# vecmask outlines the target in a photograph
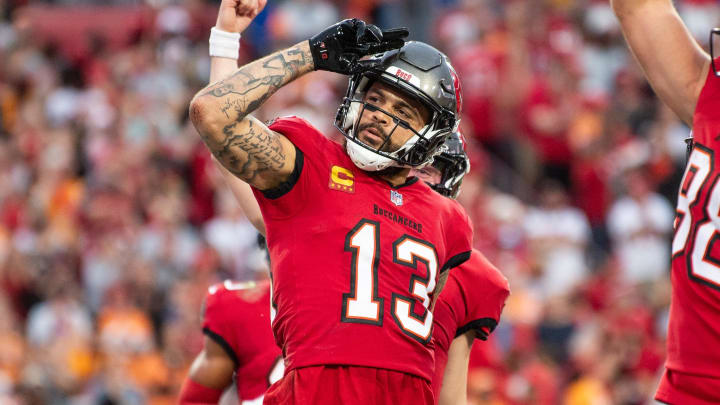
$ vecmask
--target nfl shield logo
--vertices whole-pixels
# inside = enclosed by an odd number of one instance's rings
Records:
[[[394,190],[391,190],[390,195],[390,200],[397,206],[401,206],[403,203],[403,195],[398,192]]]

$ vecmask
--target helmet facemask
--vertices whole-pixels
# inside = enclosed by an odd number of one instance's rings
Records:
[[[443,145],[440,152],[434,158],[431,166],[433,170],[425,169],[418,171],[416,175],[421,176],[426,183],[437,192],[444,196],[455,199],[459,194],[462,181],[464,177],[470,170],[470,162],[465,149],[465,140],[460,132],[454,132]]]
[[[450,198],[456,198],[459,194],[461,184],[464,177],[470,170],[470,165],[467,156],[455,155],[450,155],[446,153],[442,153],[435,156],[432,166],[441,171],[441,180],[439,183],[430,185],[434,190],[443,195]]]

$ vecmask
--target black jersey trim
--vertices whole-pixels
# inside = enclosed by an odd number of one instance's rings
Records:
[[[452,257],[444,264],[440,270],[440,273],[443,273],[445,271],[458,266],[470,259],[471,251],[467,251],[458,254]]]
[[[233,361],[237,369],[240,363],[236,354],[230,345],[222,336],[218,334],[206,327],[203,328],[203,333],[224,349],[228,355]]]
[[[458,337],[471,330],[476,330],[476,338],[484,341],[488,339],[489,334],[493,332],[496,327],[498,323],[495,319],[489,318],[482,318],[472,321],[465,325],[457,329],[455,337]],[[487,331],[483,329],[485,327]]]
[[[264,197],[268,199],[277,199],[283,196],[292,190],[292,189],[298,181],[304,165],[304,154],[298,147],[294,145],[296,153],[295,160],[295,165],[293,171],[286,181],[273,188],[266,190],[261,190]]]

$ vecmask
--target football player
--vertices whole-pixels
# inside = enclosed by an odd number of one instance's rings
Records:
[[[670,404],[720,404],[720,287],[720,247],[717,243],[720,220],[720,197],[719,168],[715,153],[719,146],[720,122],[717,117],[720,109],[720,80],[716,66],[718,62],[700,47],[681,20],[671,0],[612,0],[612,4],[628,44],[657,95],[693,130],[693,140],[685,173],[679,188],[674,237],[672,243],[672,293],[667,343],[668,351],[664,374],[656,393],[656,400]]]
[[[433,311],[434,319],[433,341],[435,345],[435,372],[432,383],[435,400],[441,405],[461,405],[467,402],[468,363],[474,339],[486,340],[497,325],[509,291],[508,281],[497,268],[490,263],[480,251],[473,249],[470,260],[452,271]],[[454,199],[459,193],[462,180],[470,167],[469,160],[465,151],[465,140],[461,133],[456,132],[445,142],[445,150],[435,158],[431,166],[412,172],[442,195]]]
[[[271,292],[269,280],[244,282],[240,283],[227,280],[222,283],[211,286],[206,297],[203,318],[204,347],[193,363],[181,391],[179,403],[183,405],[217,404],[223,392],[235,381],[239,400],[242,405],[259,405],[267,388],[282,377],[284,370],[284,365],[280,349],[275,344],[270,326],[270,296]]]
[[[467,403],[467,377],[469,356],[475,339],[485,340],[498,324],[500,315],[509,291],[508,280],[478,251],[473,249],[470,260],[452,271],[444,288],[433,310],[434,318],[433,335],[435,367],[432,385],[435,401],[441,405],[455,405]],[[431,166],[411,172],[440,194],[453,199],[458,195],[463,177],[469,170],[469,161],[464,149],[465,141],[459,132],[454,134],[446,141],[444,151],[436,156]],[[218,165],[232,191],[240,203],[245,213],[259,232],[264,233],[264,226],[260,210],[247,185]]]
[[[461,96],[458,79],[446,56],[425,43],[405,42],[406,30],[382,31],[359,20],[344,20],[308,40],[244,66],[198,93],[191,102],[190,118],[207,146],[228,172],[251,185],[264,219],[270,254],[277,315],[273,323],[273,332],[285,355],[286,374],[266,392],[265,403],[432,403],[433,354],[430,339],[433,315],[429,309],[437,293],[438,277],[470,258],[471,235],[469,220],[458,203],[440,196],[416,178],[407,179],[410,168],[428,164],[458,123]],[[268,126],[249,115],[279,88],[312,70],[325,70],[350,75],[349,87],[335,123],[347,140],[345,146],[332,142],[305,121],[295,117],[278,119]],[[211,56],[237,58],[237,51],[230,53],[233,26],[211,33]],[[252,18],[258,8],[256,0],[222,2],[238,18]]]

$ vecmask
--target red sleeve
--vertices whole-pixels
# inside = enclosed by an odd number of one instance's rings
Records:
[[[284,183],[273,189],[260,191],[253,188],[253,192],[260,206],[264,218],[284,219],[293,216],[302,210],[308,202],[312,200],[312,187],[316,187],[323,182],[314,181],[313,178],[326,171],[321,170],[327,159],[323,156],[338,148],[337,144],[326,137],[308,122],[295,116],[278,118],[269,125],[270,129],[283,135],[295,145],[296,149],[295,168],[289,179]]]
[[[451,218],[442,222],[443,228],[447,242],[447,258],[440,269],[440,273],[460,265],[469,259],[472,248],[472,225],[470,220],[465,211],[460,204],[453,200],[449,200],[452,204],[453,212]]]
[[[460,296],[462,297],[464,308],[462,319],[459,319],[456,337],[470,330],[476,330],[478,339],[485,340],[498,324],[503,307],[510,292],[507,279],[501,274],[499,270],[488,261],[481,252],[473,249],[471,259],[462,266],[450,274],[456,278]]]
[[[210,287],[205,299],[203,318],[203,333],[224,349],[237,366],[239,364],[239,360],[236,349],[230,343],[238,340],[233,338],[233,322],[228,310],[229,306],[225,304],[228,292],[221,283]]]
[[[441,292],[433,312],[434,316],[434,324],[433,337],[436,341],[437,348],[441,351],[447,352],[452,341],[456,336],[457,329],[462,325],[466,317],[466,308],[465,301],[459,286],[459,281],[456,273],[462,271],[463,266],[449,273],[448,280]]]

